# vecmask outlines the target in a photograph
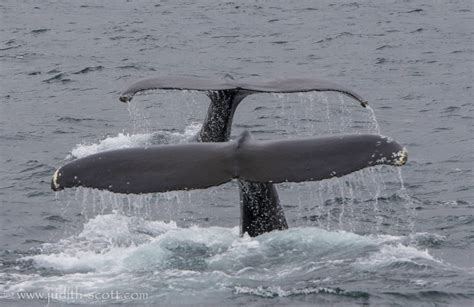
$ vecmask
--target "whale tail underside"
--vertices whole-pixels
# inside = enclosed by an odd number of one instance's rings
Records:
[[[340,177],[367,167],[384,164],[398,166],[405,164],[407,159],[406,149],[390,138],[370,134],[342,135],[325,137],[271,141],[254,141],[248,132],[244,132],[237,140],[218,143],[195,143],[155,146],[143,148],[132,148],[103,152],[75,160],[56,170],[52,180],[52,190],[58,190],[80,186],[119,193],[136,194],[162,192],[178,190],[202,189],[219,185],[234,179],[244,180],[248,182],[269,183],[317,181],[334,177]]]
[[[260,93],[296,93],[317,91],[322,92],[337,92],[352,98],[359,102],[364,108],[367,104],[367,101],[354,91],[336,83],[325,80],[313,78],[289,78],[276,80],[262,81],[253,81],[249,82],[230,80],[214,80],[191,77],[159,77],[155,78],[150,78],[141,80],[133,84],[120,94],[120,101],[125,102],[129,102],[136,94],[147,91],[154,90],[183,90],[202,91],[210,93],[215,92],[237,92],[240,100],[249,95]]]

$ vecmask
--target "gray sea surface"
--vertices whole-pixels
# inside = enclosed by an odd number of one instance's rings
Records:
[[[210,0],[128,1],[25,1],[0,0],[0,306],[116,304],[125,305],[270,305],[470,306],[474,298],[474,181],[473,102],[474,18],[472,1],[405,0],[361,1],[269,1],[257,0],[227,1]],[[372,108],[365,109],[352,99],[336,93],[262,94],[246,97],[235,114],[232,138],[247,130],[257,139],[279,139],[342,133],[382,133],[406,146],[410,158],[403,168],[381,167],[360,171],[342,178],[309,183],[277,185],[290,228],[253,238],[239,236],[239,196],[236,182],[205,190],[129,196],[84,189],[53,192],[49,183],[55,169],[71,160],[104,150],[191,141],[205,116],[209,102],[204,94],[191,91],[156,91],[137,96],[129,105],[119,102],[119,93],[138,79],[158,76],[189,76],[215,79],[266,80],[295,77],[322,78],[345,85],[366,98]]]

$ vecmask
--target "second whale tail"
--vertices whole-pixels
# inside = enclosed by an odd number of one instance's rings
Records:
[[[399,144],[389,138],[377,135],[345,135],[314,138],[268,141],[254,141],[248,132],[244,132],[237,140],[218,143],[194,143],[125,149],[103,152],[73,161],[57,170],[52,178],[52,190],[58,190],[79,186],[121,193],[132,194],[163,192],[177,190],[201,189],[222,184],[233,179],[238,179],[250,182],[269,183],[315,181],[346,175],[364,168],[382,164],[398,166],[405,164],[407,159],[406,150]]]

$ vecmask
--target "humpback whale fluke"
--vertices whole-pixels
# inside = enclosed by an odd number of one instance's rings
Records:
[[[247,182],[268,183],[314,181],[343,176],[364,168],[382,164],[398,166],[405,164],[407,159],[407,152],[400,144],[385,137],[377,135],[344,135],[314,138],[281,140],[275,141],[259,141],[251,139],[248,132],[244,132],[237,140],[217,143],[194,143],[156,146],[145,148],[135,148],[107,151],[76,160],[58,169],[53,176],[52,185],[53,190],[82,186],[120,193],[132,193],[136,194],[207,188],[225,183],[233,179],[239,179]]]
[[[319,91],[333,91],[352,97],[363,107],[367,107],[367,101],[353,91],[335,83],[316,79],[286,79],[262,82],[254,81],[248,83],[228,78],[219,81],[188,77],[142,79],[130,87],[119,96],[121,101],[128,102],[139,92],[156,89],[169,90],[193,90],[205,92],[211,101],[207,114],[196,140],[200,143],[129,149],[101,153],[71,162],[56,171],[52,181],[52,189],[57,190],[69,187],[80,186],[102,189],[123,193],[145,193],[184,189],[198,189],[221,184],[235,178],[239,181],[241,216],[241,234],[246,232],[252,237],[274,230],[289,228],[274,183],[286,181],[298,181],[318,180],[341,176],[363,168],[378,164],[401,165],[405,163],[407,155],[400,145],[382,137],[371,135],[353,135],[324,138],[265,142],[253,141],[247,133],[237,141],[229,142],[234,113],[241,101],[248,95],[259,93],[289,93]]]
[[[237,81],[232,78],[225,78],[219,81],[188,77],[164,77],[158,78],[145,79],[137,82],[124,91],[120,97],[121,102],[129,102],[135,94],[144,91],[160,89],[165,90],[189,90],[204,91],[211,100],[207,114],[196,140],[200,142],[224,142],[229,140],[230,136],[233,117],[237,107],[244,98],[251,94],[264,93],[289,93],[319,91],[329,91],[338,92],[353,98],[366,108],[368,102],[353,91],[333,82],[317,79],[284,79],[269,81],[253,81],[249,82]],[[287,229],[288,227],[282,207],[280,203],[276,187],[270,183],[249,182],[241,179],[239,183],[241,211],[241,233],[247,232],[251,236],[256,236],[269,231]]]
[[[151,78],[141,80],[133,84],[121,94],[120,99],[123,103],[131,100],[135,94],[145,91],[161,89],[166,90],[191,90],[211,92],[214,91],[231,91],[238,92],[242,99],[249,95],[257,93],[291,93],[317,91],[329,91],[338,92],[353,98],[359,102],[364,107],[368,104],[366,100],[353,91],[333,82],[319,79],[308,79],[302,78],[284,79],[268,81],[257,81],[247,82],[231,80],[227,79],[223,80],[211,80],[199,78],[185,77],[163,77],[159,78]]]

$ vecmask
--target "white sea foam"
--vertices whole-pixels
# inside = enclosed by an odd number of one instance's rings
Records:
[[[400,243],[395,244],[388,244],[380,246],[380,250],[372,254],[368,257],[359,258],[356,262],[356,266],[368,269],[375,269],[399,263],[426,264],[426,261],[442,263],[429,254],[428,250],[421,250],[411,246],[407,246]]]
[[[102,140],[97,143],[89,144],[78,144],[71,152],[71,156],[75,158],[80,158],[100,152],[110,150],[117,149],[121,149],[149,145],[149,143],[152,138],[153,134],[138,134],[132,135],[120,133],[116,136],[112,137],[108,137]]]
[[[137,217],[129,217],[116,212],[112,214],[100,215],[88,221],[79,234],[52,244],[44,244],[42,254],[25,257],[24,260],[31,260],[39,267],[47,267],[66,272],[97,272],[105,270],[122,270],[129,271],[145,269],[150,264],[161,266],[157,262],[162,261],[166,262],[180,255],[189,257],[200,254],[208,269],[217,270],[241,270],[246,267],[264,265],[268,258],[279,254],[283,264],[299,259],[301,253],[305,254],[304,258],[314,259],[334,251],[337,257],[337,252],[354,250],[356,257],[358,249],[370,248],[377,250],[367,258],[358,258],[358,264],[372,266],[382,265],[396,261],[411,261],[420,258],[432,261],[437,261],[426,251],[399,243],[401,237],[387,236],[363,236],[343,231],[327,231],[316,227],[294,228],[284,231],[271,232],[254,238],[248,236],[240,237],[238,227],[205,227],[194,226],[187,228],[180,228],[173,222],[148,221]],[[168,263],[161,267],[177,269]],[[331,258],[332,263],[337,264],[336,259]]]
[[[304,295],[324,293],[325,294],[340,294],[344,292],[339,289],[335,289],[322,287],[292,288],[290,289],[284,289],[278,286],[273,286],[267,287],[259,286],[255,288],[247,287],[243,287],[237,286],[234,290],[236,294],[249,294],[257,296],[270,298],[273,297],[285,297],[297,295]]]
[[[109,136],[102,140],[96,143],[86,144],[78,144],[71,152],[69,158],[81,158],[90,155],[105,151],[112,150],[136,147],[140,147],[170,143],[179,143],[192,141],[201,127],[201,124],[197,123],[192,123],[186,127],[184,131],[180,132],[159,131],[151,133],[135,134],[120,133],[116,136]]]
[[[222,290],[231,288],[236,293],[267,297],[329,293],[345,295],[325,286],[339,282],[336,275],[321,280],[321,275],[328,271],[349,270],[381,270],[393,263],[425,264],[436,267],[443,264],[429,254],[427,250],[419,249],[403,242],[410,241],[410,237],[368,235],[364,236],[345,231],[329,231],[315,227],[300,227],[268,233],[255,238],[247,236],[240,237],[238,227],[204,227],[194,226],[186,228],[179,227],[173,222],[168,223],[127,216],[115,211],[111,214],[99,215],[86,222],[82,231],[58,242],[43,245],[41,253],[24,257],[18,263],[31,262],[35,268],[48,269],[57,273],[42,275],[33,273],[20,276],[7,286],[0,286],[0,291],[44,291],[60,287],[80,287],[83,292],[105,291],[109,289],[140,289],[140,285],[160,284],[160,291],[196,291],[213,288]],[[287,281],[297,275],[314,276],[312,283],[301,287],[288,287]],[[263,284],[272,285],[264,288]]]

